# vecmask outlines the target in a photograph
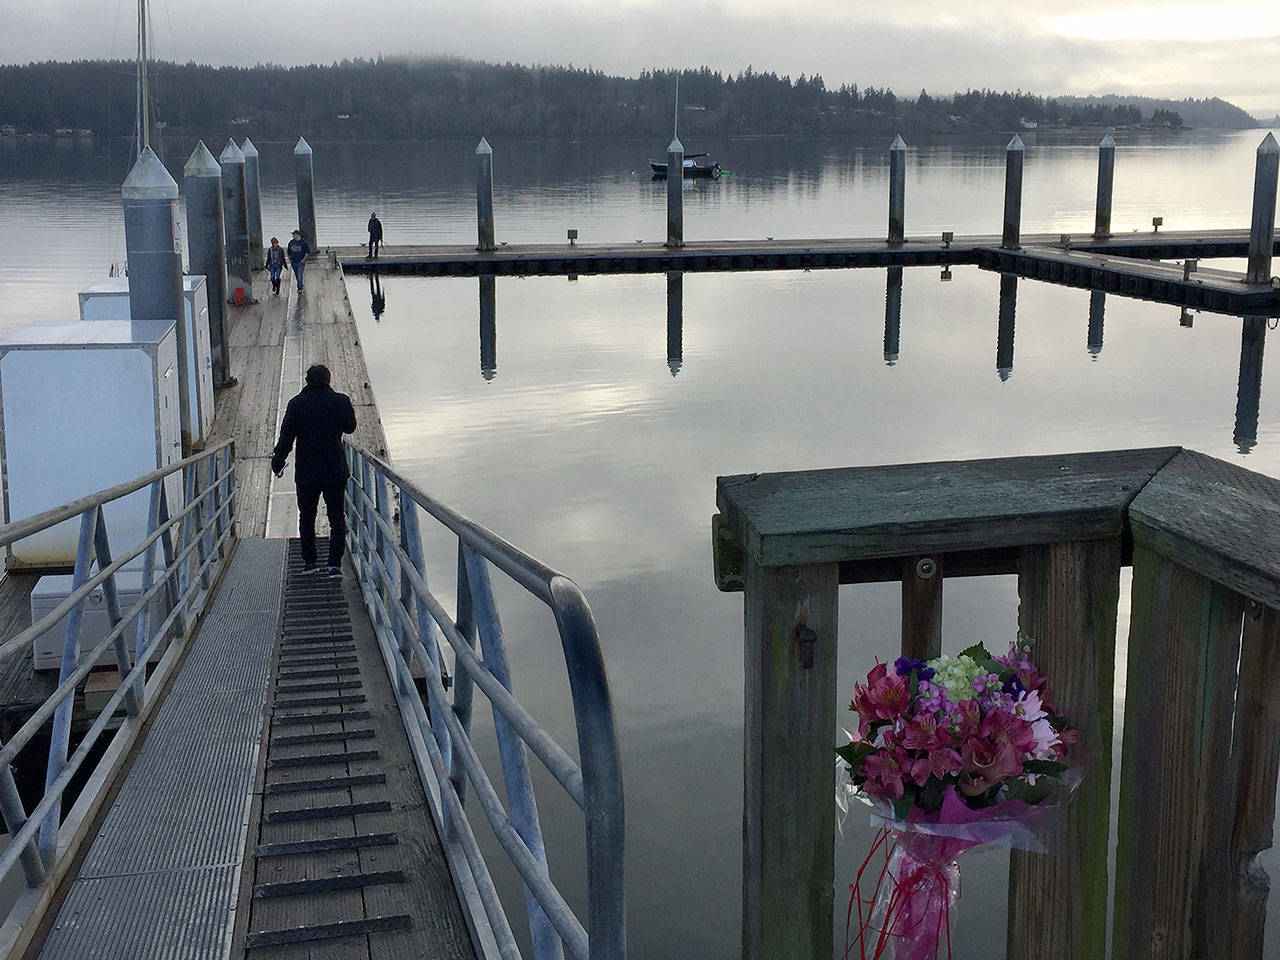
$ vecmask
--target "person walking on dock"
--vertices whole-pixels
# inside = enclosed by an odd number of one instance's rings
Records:
[[[319,501],[323,496],[330,528],[327,569],[330,576],[340,577],[345,535],[344,494],[349,472],[341,437],[356,430],[355,412],[349,396],[332,390],[330,370],[320,363],[307,368],[304,389],[289,401],[271,461],[272,472],[281,476],[289,453],[296,443],[297,451],[294,472],[299,514],[299,533],[304,572],[317,569],[315,525]]]
[[[298,291],[303,291],[303,277],[307,256],[311,253],[311,248],[298,229],[292,232],[292,238],[287,247],[287,255],[297,281],[297,287]]]
[[[270,243],[271,244],[266,253],[265,266],[269,273],[274,295],[279,295],[281,276],[286,260],[285,250],[279,244],[278,238],[272,237]]]
[[[383,235],[383,230],[381,222],[378,218],[376,212],[372,212],[367,225],[369,237],[367,259],[377,258]]]

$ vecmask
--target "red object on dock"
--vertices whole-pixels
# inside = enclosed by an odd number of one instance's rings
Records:
[[[243,287],[236,287],[234,291],[234,304],[238,307],[245,306],[245,292]]]

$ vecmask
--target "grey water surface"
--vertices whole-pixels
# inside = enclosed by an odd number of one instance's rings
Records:
[[[1280,476],[1280,360],[1265,357],[1260,405],[1236,423],[1242,320],[1203,312],[1184,319],[1177,308],[1107,296],[1103,325],[1090,330],[1090,292],[1019,281],[1012,338],[998,336],[999,276],[960,266],[945,283],[935,267],[905,270],[897,349],[886,350],[885,270],[685,274],[678,339],[668,327],[668,279],[660,275],[496,280],[496,341],[482,345],[476,279],[348,278],[348,288],[395,465],[429,492],[575,579],[587,593],[600,628],[617,714],[628,814],[627,865],[631,954],[638,958],[729,958],[739,956],[743,673],[741,596],[718,593],[712,581],[710,534],[717,474],[1179,444]],[[125,257],[118,190],[129,160],[124,145],[0,144],[0,333],[29,321],[74,318],[77,290]],[[686,150],[709,150],[732,176],[685,187],[685,239],[884,235],[887,219],[887,144],[769,139],[686,143]],[[649,182],[647,162],[666,141],[493,142],[498,241],[556,243],[575,227],[582,243],[664,238],[666,185]],[[315,144],[318,231],[326,243],[358,243],[371,210],[383,220],[387,242],[475,242],[474,142]],[[1113,230],[1146,230],[1157,215],[1168,230],[1249,226],[1254,150],[1266,131],[1140,136],[1118,133]],[[979,141],[932,143],[908,151],[907,236],[1000,232],[1006,134]],[[1092,231],[1098,133],[1028,141],[1022,231],[1085,234]],[[565,744],[575,740],[567,683],[552,618],[510,584],[497,583],[517,694]],[[955,960],[1004,956],[1006,851],[968,854],[953,927]],[[897,645],[898,589],[890,584],[841,590],[841,694]],[[1016,591],[1012,577],[948,582],[943,643],[952,651],[979,640],[1001,647],[1016,633]],[[538,786],[553,873],[583,905],[581,817],[540,778]],[[285,238],[294,225],[290,143],[260,143],[266,232]],[[837,943],[844,944],[843,903],[871,833],[854,817],[837,843]],[[430,574],[442,596],[451,597],[456,545],[432,534]],[[191,143],[171,144],[166,161],[178,180]],[[1123,708],[1124,653],[1117,668],[1117,705]]]

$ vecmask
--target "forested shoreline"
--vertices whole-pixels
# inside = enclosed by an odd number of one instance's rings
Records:
[[[378,58],[308,66],[217,67],[159,62],[151,66],[153,117],[175,132],[204,136],[248,133],[264,137],[306,135],[323,139],[497,137],[665,136],[671,128],[675,71],[646,71],[633,78],[573,67],[496,64],[451,59]],[[1173,101],[1117,96],[1080,99],[988,90],[900,98],[887,88],[846,84],[829,89],[820,75],[792,77],[749,69],[733,75],[704,68],[680,72],[680,131],[691,136],[777,135],[938,134],[1015,130],[1033,127],[1212,127],[1238,129],[1257,126],[1247,112],[1219,99]],[[0,128],[12,135],[44,135],[59,130],[91,131],[96,136],[124,136],[132,129],[136,112],[134,65],[129,61],[76,61],[0,66]]]

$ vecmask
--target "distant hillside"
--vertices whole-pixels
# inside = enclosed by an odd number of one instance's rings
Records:
[[[1148,115],[1158,110],[1176,113],[1181,117],[1184,125],[1190,127],[1228,129],[1245,129],[1257,127],[1259,122],[1249,113],[1227,101],[1217,98],[1174,100],[1109,94],[1101,96],[1081,97],[1058,97],[1060,101],[1073,104],[1114,106],[1131,104],[1138,106]]]
[[[489,137],[665,137],[671,129],[674,71],[646,71],[635,77],[619,77],[588,69],[400,57],[292,67],[261,65],[247,68],[165,63],[152,64],[153,116],[180,134],[220,140],[230,134],[280,138],[298,135],[331,139]],[[848,84],[829,89],[820,75],[785,76],[748,69],[731,76],[705,67],[680,72],[680,135],[693,138],[717,135],[920,135],[1001,132],[1037,126],[1155,127],[1255,125],[1247,114],[1222,100],[1161,101],[1117,96],[1085,99],[1046,98],[1019,91],[971,90],[954,94],[899,97],[889,88]],[[100,136],[126,136],[132,129],[135,111],[133,64],[126,61],[79,61],[0,66],[0,134],[44,135],[57,130],[88,130]]]

